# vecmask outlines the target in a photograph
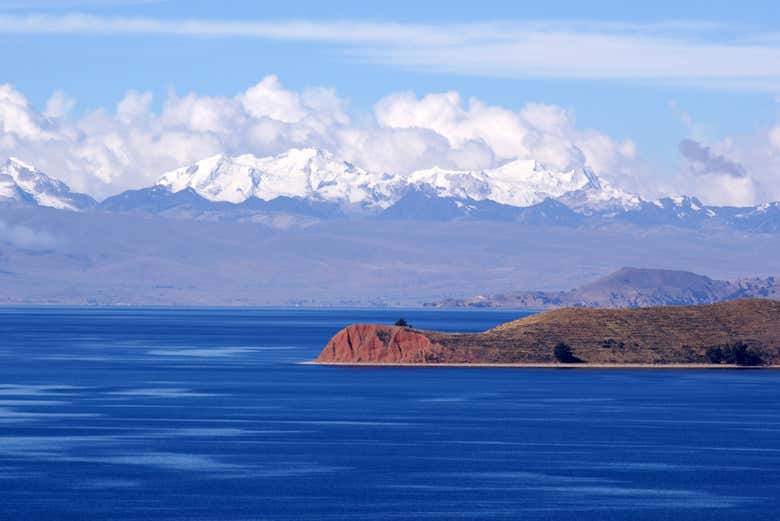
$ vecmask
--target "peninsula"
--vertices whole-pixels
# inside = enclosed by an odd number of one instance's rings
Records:
[[[741,299],[708,305],[651,307],[636,309],[611,309],[567,308],[544,312],[506,323],[481,333],[447,333],[397,326],[370,324],[356,324],[343,329],[332,338],[314,362],[319,364],[376,365],[509,365],[616,366],[680,366],[685,367],[772,366],[780,364],[780,302],[766,299]]]

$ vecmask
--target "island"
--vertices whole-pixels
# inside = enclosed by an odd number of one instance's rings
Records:
[[[623,309],[565,308],[535,314],[509,322],[480,333],[450,333],[422,330],[404,326],[372,324],[356,324],[344,328],[333,337],[313,363],[339,365],[414,365],[624,367],[772,367],[780,365],[780,302],[766,299],[740,299],[714,304],[690,306],[670,306]]]

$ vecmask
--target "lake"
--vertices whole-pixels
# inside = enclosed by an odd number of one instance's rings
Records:
[[[27,520],[454,520],[777,520],[780,506],[780,372],[767,370],[649,370],[325,367],[298,364],[315,357],[333,333],[352,322],[393,322],[402,315],[415,327],[477,332],[523,314],[517,311],[87,308],[4,308],[0,310],[0,519]]]

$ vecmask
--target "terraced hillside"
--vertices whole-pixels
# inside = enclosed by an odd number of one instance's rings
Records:
[[[571,308],[549,311],[506,323],[482,333],[456,334],[381,325],[355,325],[347,327],[334,336],[316,360],[320,363],[463,364],[522,364],[579,362],[594,364],[710,364],[769,365],[780,364],[780,302],[762,299],[743,299],[708,305],[655,307],[636,309],[605,309]],[[562,349],[570,351],[571,359],[563,361],[555,352]]]

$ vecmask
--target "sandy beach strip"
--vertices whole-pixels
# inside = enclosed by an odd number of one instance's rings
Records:
[[[368,362],[328,362],[306,361],[299,364],[309,365],[368,367],[417,367],[434,368],[438,367],[463,368],[528,368],[551,369],[780,369],[780,365],[743,366],[730,364],[694,364],[690,363],[680,364],[649,364],[627,363],[606,364],[596,363],[563,364],[559,363],[422,363],[390,363]]]

